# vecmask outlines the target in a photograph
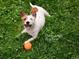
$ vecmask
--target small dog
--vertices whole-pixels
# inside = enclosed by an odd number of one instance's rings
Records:
[[[35,39],[37,38],[39,32],[43,27],[45,23],[45,16],[50,16],[48,12],[46,10],[39,6],[35,5],[33,5],[30,3],[31,8],[32,6],[31,13],[30,15],[26,15],[25,12],[21,12],[20,14],[22,21],[23,19],[24,26],[24,30],[20,33],[22,34],[18,34],[20,35],[27,32],[28,34],[32,36],[33,37],[24,42],[24,44],[30,42]]]

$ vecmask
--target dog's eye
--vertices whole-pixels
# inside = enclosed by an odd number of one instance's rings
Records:
[[[32,20],[32,18],[29,19]]]
[[[24,18],[25,21],[27,18]]]

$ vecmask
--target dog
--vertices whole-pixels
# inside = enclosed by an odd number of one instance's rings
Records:
[[[21,33],[20,35],[19,33],[19,36],[24,33],[27,33],[32,36],[32,37],[24,42],[24,44],[32,41],[37,38],[38,34],[45,24],[45,16],[50,16],[48,12],[43,8],[39,6],[35,5],[34,6],[31,2],[30,4],[31,8],[31,14],[30,15],[24,14],[26,13],[22,11],[21,13],[20,11],[20,15],[24,25],[24,29]]]

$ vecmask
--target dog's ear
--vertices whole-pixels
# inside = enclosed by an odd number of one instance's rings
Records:
[[[25,21],[27,18],[27,16],[24,11],[21,11],[20,14],[22,21]]]
[[[36,12],[39,10],[35,7],[34,6],[31,10],[31,12],[32,16],[36,17]]]
[[[21,11],[20,14],[21,18],[22,17],[26,15],[24,11]]]

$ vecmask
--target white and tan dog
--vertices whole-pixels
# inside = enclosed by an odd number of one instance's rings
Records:
[[[24,42],[25,43],[31,42],[33,40],[37,38],[35,37],[37,37],[39,32],[43,27],[45,23],[45,16],[50,16],[48,12],[46,10],[39,6],[35,5],[32,5],[30,2],[31,8],[32,6],[31,13],[30,15],[27,15],[23,12],[20,13],[22,19],[24,24],[24,29],[21,33],[20,35],[26,32],[33,37]]]

